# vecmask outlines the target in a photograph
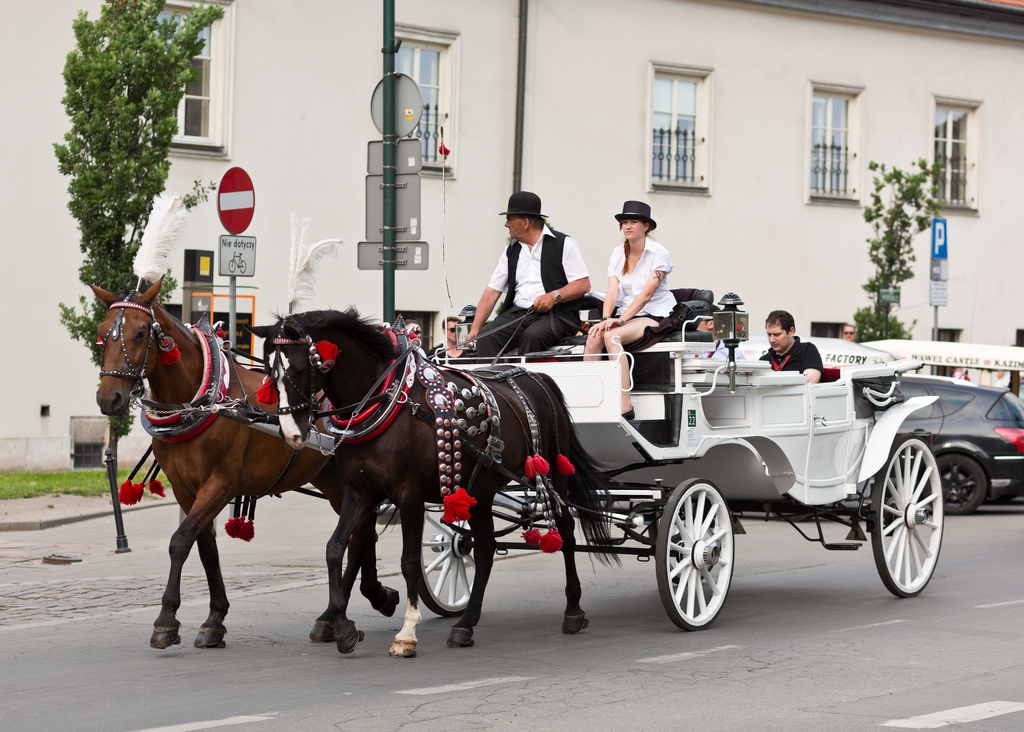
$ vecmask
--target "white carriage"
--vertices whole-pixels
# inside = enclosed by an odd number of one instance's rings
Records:
[[[635,384],[631,395],[637,419],[628,422],[620,417],[620,362],[582,360],[578,353],[566,353],[545,362],[523,364],[554,377],[564,393],[584,447],[605,466],[613,487],[608,511],[617,529],[615,552],[655,557],[659,592],[673,623],[689,631],[707,627],[723,608],[734,569],[734,533],[744,533],[740,521],[744,516],[789,521],[804,537],[830,550],[858,550],[870,533],[875,562],[884,585],[897,597],[917,596],[929,582],[938,560],[943,530],[943,506],[940,479],[930,447],[921,437],[896,440],[897,430],[910,412],[929,405],[936,397],[919,397],[900,403],[898,376],[921,365],[912,360],[843,369],[837,381],[810,385],[801,373],[773,371],[767,362],[738,360],[731,375],[728,361],[694,357],[708,350],[708,344],[677,339],[659,343],[640,354],[662,377],[653,384]],[[423,550],[425,605],[442,614],[454,614],[463,608],[473,576],[468,536],[428,514]],[[509,521],[504,533],[517,531],[515,520],[525,512],[523,494],[512,487],[498,501],[495,517]],[[845,542],[826,542],[821,522],[841,523],[850,529]],[[520,542],[499,542],[499,551],[525,548]],[[797,523],[803,521],[813,529],[810,536]]]

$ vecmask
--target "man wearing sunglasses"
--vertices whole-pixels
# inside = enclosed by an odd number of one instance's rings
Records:
[[[855,325],[845,324],[842,331],[842,339],[849,341],[855,341],[857,332]]]
[[[458,358],[462,356],[463,351],[457,347],[456,325],[459,321],[459,318],[455,316],[447,316],[445,324],[445,328],[444,341],[433,348],[428,354],[428,358],[435,362],[439,362],[446,358]]]

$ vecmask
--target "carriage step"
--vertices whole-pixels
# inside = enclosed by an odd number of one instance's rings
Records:
[[[863,544],[850,542],[843,542],[831,543],[821,542],[824,548],[831,551],[852,551],[859,550]]]

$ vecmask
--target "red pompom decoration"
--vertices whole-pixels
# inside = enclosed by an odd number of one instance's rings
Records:
[[[170,365],[180,360],[181,355],[179,349],[175,343],[170,350],[166,351],[161,350],[159,354],[159,359],[162,365]]]
[[[536,528],[532,528],[522,533],[522,538],[527,545],[532,546],[539,546],[542,538],[541,533]]]
[[[451,153],[450,149],[445,146],[443,142],[439,146],[438,151],[441,156],[446,157]]]
[[[550,466],[547,460],[543,458],[539,453],[533,457],[534,463],[534,467],[538,475],[544,476],[548,474],[550,470]]]
[[[95,345],[102,347],[105,345],[104,339],[102,337],[98,337]]]
[[[239,538],[239,531],[241,523],[246,520],[242,517],[235,517],[227,520],[224,525],[225,533],[231,538]]]
[[[151,493],[156,495],[162,498],[166,498],[165,488],[162,482],[158,479],[154,479],[149,482],[149,489]]]
[[[546,553],[555,553],[561,550],[563,542],[558,529],[550,529],[539,541],[540,550]]]
[[[142,499],[144,492],[144,485],[141,483],[133,483],[127,478],[120,487],[118,495],[119,502],[125,505],[133,505],[137,503]]]
[[[279,400],[278,393],[276,387],[267,375],[257,393],[257,399],[259,403],[271,405],[277,404]]]
[[[217,337],[221,339],[226,339],[227,335],[227,333],[220,327],[219,326],[216,332]]]
[[[529,455],[526,459],[524,466],[524,472],[526,478],[532,480],[537,473],[533,457]]]
[[[559,454],[556,461],[556,466],[559,472],[564,475],[571,475],[576,472],[575,468],[567,457],[563,454]]]
[[[470,508],[478,503],[476,499],[471,496],[463,489],[459,488],[457,491],[443,498],[444,511],[443,516],[443,521],[450,524],[455,522],[468,520],[470,516]]]
[[[321,340],[315,344],[322,361],[324,371],[328,371],[335,365],[336,357],[339,352],[338,346],[331,342],[326,340]]]
[[[239,526],[239,533],[238,538],[244,541],[249,542],[253,539],[255,534],[254,523],[246,519],[242,518],[241,524]],[[559,538],[559,545],[561,545],[561,541]]]

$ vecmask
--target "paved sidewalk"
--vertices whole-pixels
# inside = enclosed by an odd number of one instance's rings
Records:
[[[124,513],[125,530],[131,553],[116,554],[114,519],[107,499],[85,499],[91,503],[69,502],[75,511],[99,508],[105,516],[39,530],[0,533],[0,633],[19,627],[46,625],[86,617],[144,610],[159,605],[169,569],[168,541],[178,523],[179,509],[171,497],[144,509]],[[259,500],[254,541],[248,543],[227,537],[221,528],[228,515],[229,508],[218,518],[218,546],[229,599],[304,587],[323,586],[323,606],[327,605],[325,548],[338,520],[326,501],[288,492],[282,497]],[[401,532],[397,527],[378,527],[377,566],[382,577],[400,574]],[[207,606],[208,598],[205,575],[195,549],[183,567],[182,594],[183,605]],[[44,563],[42,558],[60,555],[75,562],[67,565]],[[405,593],[403,582],[399,579],[387,583]],[[50,510],[44,503],[35,518]]]
[[[30,498],[0,500],[0,532],[40,530],[89,519],[108,517],[112,515],[111,497],[90,497],[74,495],[59,494]],[[129,512],[175,502],[172,495],[162,499],[147,493],[141,504],[129,507],[122,506],[122,512]]]

